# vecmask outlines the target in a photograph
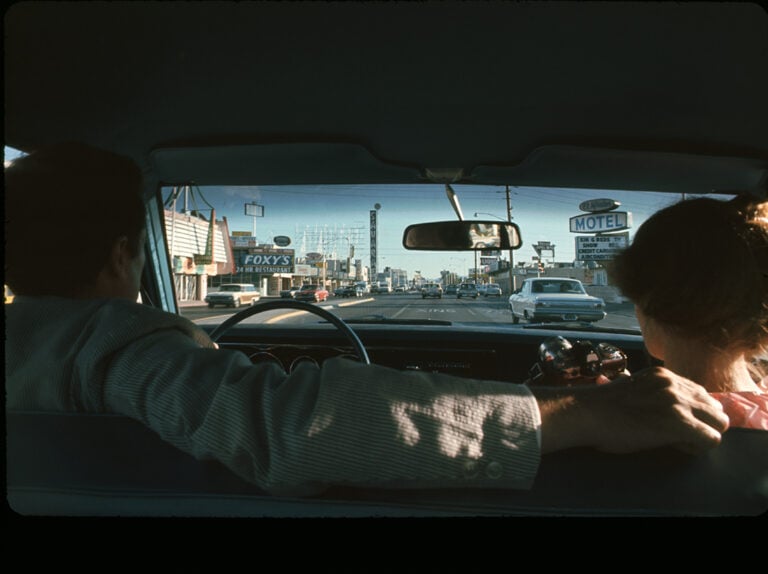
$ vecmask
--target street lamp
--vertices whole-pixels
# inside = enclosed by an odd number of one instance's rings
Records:
[[[480,215],[487,215],[495,218],[500,220],[501,221],[508,221],[498,216],[491,213],[483,212],[475,212],[473,217],[477,217]]]

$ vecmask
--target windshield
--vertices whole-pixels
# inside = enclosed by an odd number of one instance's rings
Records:
[[[502,326],[509,329],[545,325],[566,329],[572,326],[640,332],[633,306],[611,283],[605,267],[614,253],[628,244],[638,226],[654,212],[683,198],[680,194],[575,189],[464,185],[452,185],[466,220],[515,222],[521,229],[522,247],[514,251],[493,249],[447,252],[406,250],[401,243],[404,229],[414,223],[454,220],[458,217],[441,184],[415,185],[338,185],[215,187],[178,186],[161,188],[167,239],[181,312],[199,324],[220,324],[229,310],[204,308],[207,293],[240,289],[227,283],[253,283],[263,299],[292,297],[291,290],[325,288],[329,296],[313,303],[330,308],[348,322],[385,321]],[[561,299],[600,298],[604,305],[590,315],[564,307],[547,315],[535,314],[535,303],[527,300],[541,293],[567,295]],[[271,325],[318,320],[306,313],[267,313]],[[580,209],[587,201],[607,197],[619,205],[612,211],[590,212]],[[441,287],[441,294],[426,296],[433,287]],[[353,284],[362,287],[354,292],[341,288]]]
[[[586,292],[581,283],[573,281],[551,280],[537,280],[533,282],[533,291],[536,292],[552,294],[560,294],[564,293],[569,294],[585,294]]]

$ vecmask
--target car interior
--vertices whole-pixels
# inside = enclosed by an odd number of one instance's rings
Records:
[[[768,13],[754,3],[536,2],[464,3],[244,2],[138,3],[24,2],[5,11],[5,145],[25,153],[60,141],[80,141],[130,156],[143,168],[148,219],[147,261],[140,294],[143,304],[180,313],[159,190],[174,186],[432,185],[527,186],[532,189],[621,190],[654,194],[728,194],[740,191],[768,198]],[[396,490],[337,487],[310,497],[273,496],[240,479],[216,461],[199,461],[167,444],[140,423],[118,415],[6,411],[7,500],[18,515],[318,517],[567,516],[759,516],[768,508],[768,431],[729,429],[719,447],[699,457],[665,449],[614,456],[580,448],[544,456],[531,490]],[[222,345],[256,357],[266,352],[287,366],[306,356],[319,363],[332,356],[350,355],[401,370],[419,369],[513,383],[525,380],[541,342],[549,337],[595,338],[623,349],[631,372],[655,364],[637,331],[586,326],[473,324],[441,326],[439,321],[343,321],[321,314],[317,322],[280,326],[236,321],[203,325]],[[302,303],[279,299],[266,304],[301,309]],[[523,246],[532,242],[524,222],[518,220]],[[250,316],[262,310],[256,305],[239,312]]]

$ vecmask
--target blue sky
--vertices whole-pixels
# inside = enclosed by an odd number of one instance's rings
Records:
[[[323,232],[326,252],[347,253],[349,242],[355,242],[355,255],[366,265],[370,263],[369,212],[378,202],[378,269],[388,266],[407,269],[410,277],[416,269],[429,278],[439,277],[440,271],[447,269],[464,275],[474,263],[474,253],[419,252],[407,251],[401,245],[402,233],[407,225],[418,222],[457,219],[441,184],[406,185],[283,186],[217,187],[202,188],[203,197],[217,207],[217,217],[226,216],[232,231],[253,231],[253,218],[244,215],[244,203],[255,202],[264,206],[264,217],[256,218],[256,234],[261,242],[270,242],[275,235],[286,235],[292,238],[292,246],[300,253],[322,249],[311,242]],[[604,190],[586,190],[520,187],[510,187],[513,220],[521,227],[524,246],[514,252],[515,261],[532,262],[535,255],[532,244],[545,240],[555,245],[555,260],[569,262],[575,258],[575,234],[569,231],[569,217],[581,214],[579,204],[588,199],[608,197],[621,202],[619,210],[632,212],[633,226],[630,234],[653,212],[680,199],[677,194],[619,192]],[[454,185],[465,219],[506,219],[506,192],[503,186]],[[198,207],[203,208],[203,202],[198,199]],[[313,238],[302,242],[302,237]]]

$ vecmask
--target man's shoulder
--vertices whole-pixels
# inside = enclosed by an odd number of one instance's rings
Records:
[[[179,315],[160,309],[123,299],[107,299],[102,301],[98,308],[101,319],[115,325],[124,325],[129,326],[137,332],[151,332],[164,329],[176,329],[196,338],[201,335],[206,336],[203,330],[188,319]]]
[[[39,325],[49,322],[81,323],[84,329],[114,333],[118,331],[129,333],[135,337],[166,329],[175,329],[203,343],[207,336],[203,330],[186,318],[166,311],[128,300],[115,298],[79,299],[56,297],[45,297],[23,296],[16,299],[6,310],[6,316],[13,321]]]

